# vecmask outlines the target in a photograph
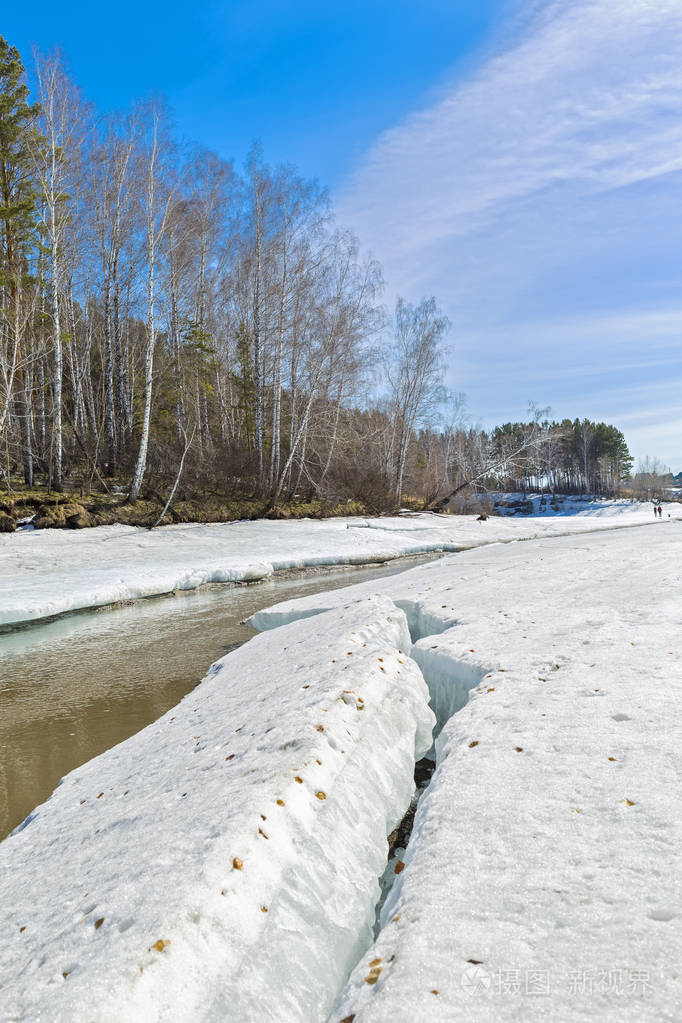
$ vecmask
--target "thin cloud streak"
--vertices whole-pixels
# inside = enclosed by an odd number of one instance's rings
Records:
[[[464,82],[456,83],[435,105],[383,134],[338,199],[341,220],[351,223],[384,263],[391,293],[436,294],[454,323],[453,387],[471,394],[472,411],[490,422],[501,405],[525,410],[530,385],[543,383],[544,392],[530,395],[540,403],[570,403],[566,377],[577,362],[581,371],[573,373],[575,413],[605,418],[600,404],[630,373],[632,401],[656,403],[651,379],[638,391],[637,376],[677,369],[682,309],[670,308],[682,258],[678,227],[682,172],[682,5],[678,0],[579,0],[570,4],[528,4],[523,34],[503,52],[489,58]],[[665,425],[661,435],[666,450],[652,452],[672,462],[682,461],[682,450]],[[626,434],[637,455],[637,436]]]

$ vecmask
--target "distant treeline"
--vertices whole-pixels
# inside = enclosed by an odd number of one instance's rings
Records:
[[[501,478],[503,489],[518,490],[545,488],[558,493],[592,493],[613,496],[630,474],[633,462],[623,435],[615,426],[586,420],[565,420],[560,421],[544,421],[539,430],[537,447],[517,465],[517,469]],[[514,445],[529,430],[529,424],[513,423],[494,429],[492,438],[494,446]]]
[[[360,256],[358,240],[335,224],[326,192],[288,166],[268,167],[258,146],[253,146],[242,172],[214,153],[181,147],[163,104],[145,102],[126,114],[101,117],[85,100],[57,57],[36,57],[29,90],[20,53],[0,37],[0,467],[8,488],[20,476],[26,485],[108,487],[115,481],[135,501],[148,486],[167,492],[182,470],[180,490],[256,495],[271,504],[299,497],[333,503],[358,498],[376,510],[397,505],[405,494],[431,502],[474,484],[520,488],[548,481],[556,490],[614,491],[631,465],[623,437],[614,427],[584,422],[508,424],[489,433],[463,427],[445,392],[443,341],[449,325],[432,298],[412,305],[399,299],[390,325],[379,303],[383,278],[377,261]]]
[[[488,431],[459,425],[438,431],[420,431],[417,445],[422,466],[422,492],[431,506],[443,508],[460,496],[460,502],[473,492],[480,494],[486,491],[531,491],[547,490],[557,493],[593,493],[613,496],[629,476],[633,461],[622,433],[613,426],[584,419],[551,421],[536,412],[535,418],[527,422],[508,423]]]

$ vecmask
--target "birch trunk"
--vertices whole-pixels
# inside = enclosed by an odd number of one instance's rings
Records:
[[[104,300],[104,336],[106,407],[107,464],[107,475],[114,476],[116,469],[115,403],[111,311],[111,286],[108,267],[106,273]]]
[[[158,111],[153,111],[152,135],[147,188],[147,251],[148,267],[147,290],[147,341],[145,357],[145,388],[144,409],[138,457],[129,496],[129,501],[134,502],[138,499],[146,469],[149,438],[153,382],[153,367],[156,338],[155,307],[155,291],[156,245],[163,233],[168,207],[168,202],[158,229],[156,224],[157,206],[157,174],[159,118]]]

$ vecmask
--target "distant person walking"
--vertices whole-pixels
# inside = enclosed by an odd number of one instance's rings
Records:
[[[658,509],[655,503],[653,507],[654,517],[657,518],[658,510]]]
[[[657,509],[658,514],[659,518],[662,518],[662,507],[659,505]]]

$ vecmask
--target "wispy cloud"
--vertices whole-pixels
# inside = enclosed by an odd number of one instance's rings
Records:
[[[519,34],[501,53],[489,55],[465,81],[454,82],[435,105],[382,134],[339,198],[340,212],[384,262],[390,289],[414,297],[435,292],[454,322],[453,386],[470,392],[473,411],[492,422],[502,404],[522,414],[528,398],[564,405],[562,412],[604,417],[611,383],[624,393],[631,377],[633,402],[656,409],[655,369],[682,384],[682,309],[674,308],[682,254],[679,225],[682,191],[682,2],[675,0],[564,0],[522,5]],[[682,446],[662,431],[662,458],[682,462]],[[639,443],[635,431],[627,436],[636,450]]]

